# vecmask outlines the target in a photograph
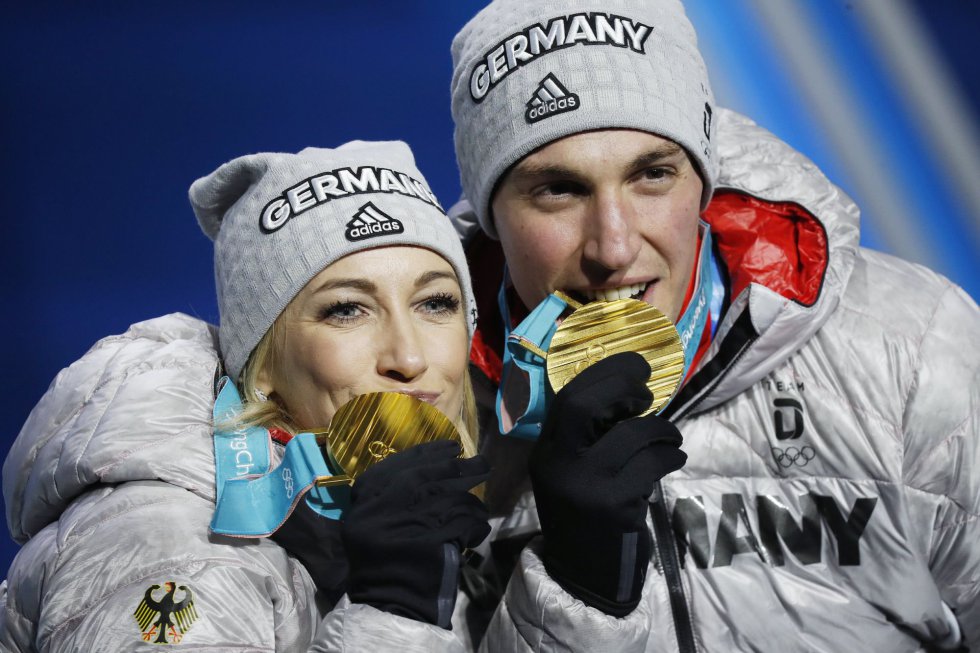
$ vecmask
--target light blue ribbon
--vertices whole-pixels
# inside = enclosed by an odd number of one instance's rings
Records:
[[[516,328],[512,334],[509,329],[510,320],[505,291],[506,275],[498,296],[498,302],[505,325],[505,342],[502,378],[497,394],[496,409],[499,430],[502,434],[528,439],[536,439],[540,433],[546,410],[546,393],[551,391],[546,375],[546,360],[525,347],[522,343],[527,341],[546,352],[557,327],[557,319],[567,307],[567,303],[554,294],[548,295]],[[522,416],[516,420],[512,429],[503,431],[503,392],[516,373],[514,367],[527,373],[530,389],[527,408]]]
[[[220,503],[226,481],[230,479],[252,477],[266,473],[270,467],[272,442],[267,430],[258,426],[242,427],[229,431],[218,427],[229,422],[241,411],[242,402],[236,387],[227,376],[219,381],[219,390],[213,409],[215,428],[213,440],[216,468],[216,487],[217,501]]]
[[[224,377],[214,408],[215,425],[214,444],[215,450],[217,503],[211,525],[212,532],[239,537],[267,537],[284,523],[300,499],[305,497],[308,505],[315,511],[327,518],[340,519],[349,504],[350,486],[316,487],[315,480],[335,474],[328,467],[312,433],[299,433],[286,446],[281,464],[271,469],[271,439],[266,429],[256,426],[227,431],[219,427],[240,412],[242,405],[239,393],[231,381]]]
[[[713,276],[712,272],[713,258],[711,245],[712,241],[710,230],[705,223],[701,221],[702,242],[699,254],[697,276],[695,283],[695,289],[690,302],[678,321],[676,327],[679,334],[684,352],[685,362],[682,380],[687,374],[702,338],[705,327],[709,320],[713,295],[712,290]]]

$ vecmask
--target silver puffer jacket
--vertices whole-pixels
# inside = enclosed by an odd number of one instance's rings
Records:
[[[980,314],[974,301],[947,280],[919,266],[858,247],[858,208],[805,158],[745,118],[722,111],[717,137],[721,168],[717,194],[707,213],[723,262],[730,269],[733,300],[703,361],[668,410],[684,435],[687,466],[657,484],[651,498],[650,523],[656,547],[639,607],[625,618],[615,619],[574,599],[548,576],[539,557],[540,539],[524,549],[482,643],[483,650],[508,652],[779,651],[783,653],[901,652],[980,647],[980,339]],[[526,494],[494,527],[498,544],[536,529],[533,498]],[[499,463],[517,456],[487,454]]]
[[[269,539],[232,539],[208,534],[214,508],[213,389],[219,365],[214,328],[188,316],[172,315],[133,325],[125,334],[103,339],[75,363],[61,372],[29,417],[3,465],[3,487],[9,531],[22,546],[0,591],[0,650],[23,652],[159,651],[163,641],[185,651],[257,652],[340,651],[459,651],[464,647],[454,633],[342,600],[332,611],[316,603],[314,583],[302,565]]]

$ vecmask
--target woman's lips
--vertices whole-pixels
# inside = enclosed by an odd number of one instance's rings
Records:
[[[396,392],[410,396],[426,403],[433,404],[437,401],[441,393],[406,389],[399,389],[401,390],[396,390]]]

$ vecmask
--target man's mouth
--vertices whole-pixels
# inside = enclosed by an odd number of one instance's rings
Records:
[[[583,289],[572,293],[588,302],[595,301],[611,301],[629,298],[641,300],[649,284],[647,283],[636,283],[612,288],[590,289]]]

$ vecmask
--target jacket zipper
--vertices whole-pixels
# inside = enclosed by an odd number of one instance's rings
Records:
[[[720,372],[711,383],[686,409],[682,409],[670,417],[671,421],[677,421],[684,417],[695,414],[696,410],[726,376],[731,369],[735,366],[753,344],[757,338],[753,338],[744,344],[725,369]]]
[[[655,537],[656,554],[667,583],[670,603],[680,653],[696,653],[697,649],[695,643],[691,618],[681,578],[679,558],[674,539],[661,483],[657,481],[654,487],[654,501],[649,505]]]
[[[654,484],[653,500],[650,504],[650,513],[655,536],[656,551],[661,568],[667,582],[669,599],[680,653],[697,653],[693,631],[693,625],[682,583],[680,569],[680,560],[666,504],[662,484],[659,480]],[[680,411],[671,417],[672,421],[693,413],[697,408],[746,352],[756,339],[751,337],[740,349],[726,367],[688,408]]]
[[[650,502],[650,511],[655,537],[656,550],[662,571],[667,582],[669,599],[680,653],[697,653],[693,631],[693,625],[681,578],[679,556],[671,525],[661,481],[655,483],[653,494],[654,501]],[[697,408],[745,353],[756,338],[752,338],[743,345],[731,362],[687,409],[679,412],[670,418],[676,420],[685,415],[693,413]]]

